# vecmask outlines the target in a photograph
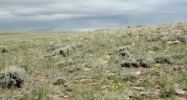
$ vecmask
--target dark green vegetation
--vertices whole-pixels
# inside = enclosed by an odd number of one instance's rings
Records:
[[[141,100],[145,99],[152,100],[168,100],[187,99],[187,55],[187,23],[175,23],[177,24],[172,24],[152,26],[137,26],[125,28],[100,30],[89,32],[76,32],[68,33],[62,32],[56,33],[42,32],[38,33],[30,32],[16,32],[0,31],[0,99],[11,100],[45,100],[117,100]]]

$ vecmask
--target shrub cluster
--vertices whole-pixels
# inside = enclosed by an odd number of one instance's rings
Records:
[[[169,57],[157,57],[153,60],[155,60],[155,63],[165,63],[170,64],[171,62]]]
[[[71,45],[72,46],[62,47],[60,48],[60,46],[54,47],[54,48],[50,48],[50,49],[48,49],[49,52],[51,50],[57,49],[56,51],[54,51],[54,53],[52,55],[45,56],[45,58],[47,58],[47,59],[59,59],[59,56],[63,56],[63,57],[69,56],[72,53],[72,51],[74,51],[76,49],[77,46],[76,45]],[[58,49],[57,48],[58,48]]]
[[[124,47],[120,47],[115,50],[116,53],[116,51],[120,53],[119,56],[121,56],[123,58],[128,58],[132,56],[132,54],[130,53],[133,49],[129,46],[122,46]]]
[[[150,50],[155,51],[159,51],[160,49],[161,48],[157,46],[154,46],[150,47],[146,49],[147,51]]]
[[[171,42],[178,41],[185,43],[186,42],[186,38],[184,37],[183,37],[177,36],[179,37],[174,37],[170,39],[166,40],[169,41],[173,41]]]
[[[139,67],[150,68],[153,64],[158,63],[163,63],[161,64],[167,63],[165,64],[170,64],[171,62],[169,57],[157,57],[152,60],[138,59],[131,59],[123,60],[125,61],[121,62],[121,65],[120,63],[121,67]]]
[[[152,42],[161,40],[161,38],[159,37],[152,37],[147,40],[148,42]]]
[[[65,48],[61,48],[57,50],[52,54],[55,55],[62,55],[64,57],[69,56],[67,55],[71,55],[70,54],[74,49],[75,48],[66,47]]]
[[[139,67],[150,68],[151,66],[154,62],[152,61],[141,59],[130,59],[126,60],[121,63],[121,67]]]
[[[172,56],[172,58],[177,59],[181,59],[185,57],[184,54],[178,53],[180,54],[176,54]]]

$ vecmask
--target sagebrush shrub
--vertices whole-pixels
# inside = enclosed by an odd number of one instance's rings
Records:
[[[136,61],[140,63],[140,66],[146,68],[150,68],[152,65],[153,64],[156,62],[152,61],[141,59],[137,59]]]
[[[5,47],[0,47],[0,53],[8,53],[10,51]]]
[[[75,50],[76,48],[76,46],[74,45],[70,45],[72,46],[69,46],[62,48],[59,49],[54,52],[53,55],[61,55],[65,57],[71,54],[71,52]]]
[[[129,46],[122,46],[124,47],[120,47],[115,50],[116,51],[120,52],[125,51],[132,51],[133,49]]]
[[[131,56],[131,53],[127,51],[122,51],[121,53],[120,51],[120,56],[124,57],[128,57],[127,58]]]
[[[60,78],[57,79],[56,82],[53,83],[56,85],[64,84],[66,81],[65,79],[60,77]]]
[[[121,65],[120,63],[121,67],[140,67],[140,63],[134,59],[130,59],[126,60],[122,62],[121,61]]]
[[[24,80],[25,70],[23,68],[19,68],[14,66],[12,67],[8,67],[1,71],[0,76],[0,84],[2,88],[7,88],[5,87],[9,88],[14,87],[14,86],[19,88],[20,86],[21,88],[21,84],[23,84]]]
[[[131,80],[136,79],[136,76],[134,74],[130,73],[124,73],[126,74],[122,74],[120,77],[121,80],[124,81],[133,81]]]
[[[178,41],[185,43],[186,42],[186,38],[184,37],[177,36],[179,37],[174,37],[167,40],[168,41],[173,41],[171,42]]]
[[[153,42],[161,40],[161,38],[159,37],[152,37],[147,40],[149,42]]]
[[[171,62],[169,57],[157,57],[154,59],[156,63],[165,63],[170,64]]]

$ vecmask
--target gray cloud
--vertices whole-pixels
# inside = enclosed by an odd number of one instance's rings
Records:
[[[186,8],[187,10],[187,0],[177,0],[179,1],[173,0],[168,1],[158,0],[84,0],[86,1],[80,0],[65,0],[34,0],[0,0],[0,30],[26,30],[51,31],[49,30],[56,31],[79,30],[96,29],[105,28],[109,28],[122,27],[132,25],[137,25],[144,24],[149,25],[166,23],[181,22],[186,22],[187,13]]]

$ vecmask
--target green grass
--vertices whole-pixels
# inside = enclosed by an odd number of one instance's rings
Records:
[[[20,67],[25,69],[25,78],[24,82],[20,88],[0,88],[0,99],[11,100],[11,99],[22,100],[30,99],[31,100],[41,100],[46,99],[55,100],[59,99],[91,100],[140,100],[147,99],[151,100],[156,99],[164,100],[173,99],[173,100],[181,98],[187,99],[187,73],[186,75],[187,67],[187,53],[187,23],[177,23],[173,24],[168,24],[153,26],[136,26],[128,28],[108,29],[86,32],[36,32],[0,31],[0,50],[5,50],[6,52],[0,52],[0,71],[10,66]],[[175,43],[174,37],[183,37],[178,40],[180,43]],[[59,78],[64,78],[62,82],[55,84]],[[122,62],[125,66],[120,66]],[[129,63],[129,67],[125,65]]]

